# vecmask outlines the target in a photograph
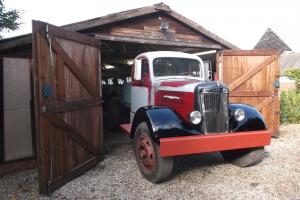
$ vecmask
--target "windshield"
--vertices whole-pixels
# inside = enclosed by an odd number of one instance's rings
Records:
[[[200,66],[201,66],[199,61],[194,59],[183,58],[165,57],[161,57],[163,58],[158,58],[154,59],[153,64],[153,69],[154,75],[155,77],[172,76],[185,76],[189,77],[202,78],[202,72]]]

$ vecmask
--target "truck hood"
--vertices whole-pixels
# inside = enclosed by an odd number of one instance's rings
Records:
[[[165,80],[159,81],[154,84],[155,89],[161,91],[170,91],[187,92],[194,92],[196,86],[203,82],[204,81],[197,80],[179,79],[171,79],[173,80],[168,79],[170,80]]]

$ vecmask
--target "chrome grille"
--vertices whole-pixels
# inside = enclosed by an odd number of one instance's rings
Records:
[[[203,132],[207,134],[208,133],[217,133],[228,132],[229,123],[227,122],[229,121],[228,116],[228,93],[222,93],[222,90],[217,91],[215,90],[211,92],[205,92],[200,94],[200,112],[201,110],[203,116],[202,127]]]

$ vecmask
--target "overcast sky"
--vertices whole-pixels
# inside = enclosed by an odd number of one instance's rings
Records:
[[[163,2],[168,5],[174,10],[197,23],[226,40],[243,49],[252,49],[265,31],[269,27],[273,29],[294,51],[300,52],[300,1],[296,0],[204,0],[164,0]],[[14,8],[23,10],[22,19],[23,24],[21,25],[20,29],[14,32],[4,33],[6,38],[31,32],[31,20],[34,19],[47,22],[56,25],[62,25],[98,17],[112,13],[118,12],[150,5],[162,2],[153,0],[110,0],[106,1],[96,0],[74,1],[70,0],[50,0],[46,1],[40,0],[4,0],[4,3],[7,8]]]

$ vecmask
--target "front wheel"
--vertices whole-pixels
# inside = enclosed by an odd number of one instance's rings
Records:
[[[229,162],[237,166],[242,167],[247,167],[255,165],[259,163],[263,160],[265,154],[264,153],[264,147],[257,147],[255,148],[240,149],[234,150],[222,151],[220,152],[222,155],[225,161]]]
[[[144,178],[148,180],[153,183],[159,183],[167,180],[170,176],[173,169],[173,158],[160,158],[160,152],[159,145],[156,144],[151,138],[150,134],[149,129],[146,122],[142,122],[137,126],[134,137],[134,149],[136,161],[138,165],[140,171]]]

